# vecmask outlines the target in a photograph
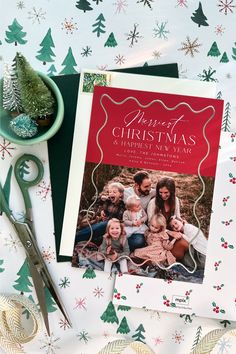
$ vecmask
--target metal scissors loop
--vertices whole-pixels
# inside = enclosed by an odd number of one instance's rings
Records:
[[[16,179],[19,185],[25,203],[26,215],[25,222],[21,222],[15,219],[13,215],[3,189],[0,182],[0,211],[3,211],[6,215],[14,228],[25,250],[29,267],[42,314],[48,334],[50,334],[44,287],[47,287],[69,325],[71,325],[65,309],[57,294],[57,290],[39,249],[36,240],[35,234],[33,228],[33,222],[31,213],[32,209],[32,206],[29,194],[29,188],[39,183],[42,178],[44,173],[43,164],[36,156],[29,154],[24,154],[16,161],[14,170]],[[26,180],[23,178],[26,167],[26,161],[32,161],[36,164],[38,171],[37,176],[31,180]]]

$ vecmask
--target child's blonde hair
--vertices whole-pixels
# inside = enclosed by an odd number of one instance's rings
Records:
[[[134,206],[136,205],[137,201],[140,201],[140,198],[136,195],[135,194],[130,196],[129,196],[126,201],[126,208],[129,210]]]
[[[151,217],[149,224],[154,221],[156,223],[161,227],[161,230],[159,231],[163,231],[165,230],[167,226],[166,219],[163,214],[159,213],[155,214]]]
[[[104,236],[103,236],[106,241],[106,242],[108,246],[111,245],[111,239],[112,239],[109,233],[109,229],[112,223],[115,222],[120,224],[121,230],[120,239],[119,237],[120,243],[123,247],[126,240],[126,233],[124,227],[124,225],[119,219],[115,218],[111,218],[108,222],[106,228],[106,232]]]
[[[110,182],[108,185],[108,190],[109,192],[109,188],[117,188],[118,190],[122,195],[123,197],[124,191],[124,187],[122,183],[118,182]]]

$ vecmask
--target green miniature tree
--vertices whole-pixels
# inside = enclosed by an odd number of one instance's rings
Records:
[[[126,334],[130,332],[130,329],[128,325],[126,317],[123,317],[119,326],[116,332],[117,333]]]
[[[199,2],[199,6],[197,10],[194,12],[192,18],[191,16],[192,21],[198,24],[198,27],[203,26],[209,26],[207,22],[206,23],[207,18],[204,14],[202,8],[201,2]]]
[[[27,61],[24,56],[17,52],[15,59],[17,76],[20,90],[23,109],[25,113],[34,119],[41,118],[45,118],[53,113],[54,110],[55,100],[50,90],[39,76],[33,69]]]
[[[230,123],[231,114],[231,107],[230,102],[227,102],[225,106],[223,119],[222,123],[222,127],[221,127],[224,132],[229,132],[230,130],[231,121]]]
[[[118,325],[119,321],[118,318],[116,314],[115,308],[112,302],[110,301],[106,309],[103,314],[102,314],[100,318],[105,322],[112,323],[116,322]]]
[[[135,340],[143,342],[145,345],[144,338],[145,340],[145,336],[142,333],[144,332],[145,334],[145,332],[144,328],[142,324],[140,324],[138,328],[136,330],[136,334],[135,334],[131,337],[135,339]]]
[[[95,270],[91,268],[87,268],[84,273],[83,276],[83,278],[92,279],[96,277],[96,275],[94,271]]]
[[[48,76],[54,76],[55,75],[57,71],[53,63],[49,68],[47,72],[48,74]]]
[[[55,60],[51,57],[55,57],[55,55],[52,50],[51,48],[55,48],[55,47],[51,34],[51,28],[49,28],[46,35],[45,36],[40,44],[40,45],[42,48],[38,51],[39,55],[36,56],[37,59],[43,62],[43,65],[46,65],[46,62],[52,62]]]
[[[5,268],[0,267],[0,273],[2,273],[5,269]],[[5,262],[2,260],[0,260],[0,266]]]
[[[235,61],[236,59],[236,48],[233,47],[232,49],[233,53],[232,57]],[[236,47],[236,42],[234,43],[235,45]]]
[[[113,47],[117,46],[117,43],[114,36],[113,32],[111,32],[107,40],[104,45],[104,47]]]
[[[31,277],[27,261],[26,259],[23,264],[17,274],[19,277],[15,282],[16,284],[12,286],[17,290],[18,290],[22,292],[32,292],[32,289],[29,287],[34,287],[29,278]]]
[[[27,40],[23,39],[26,35],[26,34],[27,33],[22,31],[23,27],[18,23],[16,19],[14,19],[11,25],[8,26],[8,27],[10,31],[6,31],[6,36],[5,41],[8,43],[14,43],[16,47],[17,45],[18,44],[23,44],[27,43]]]
[[[77,0],[76,7],[79,9],[85,11],[83,12],[89,11],[94,9],[90,6],[90,3],[86,0],[79,0],[78,2]]]
[[[95,23],[91,26],[94,27],[95,27],[93,31],[92,32],[97,34],[97,38],[98,36],[99,38],[101,33],[105,33],[107,31],[103,30],[105,29],[105,24],[102,22],[105,22],[105,19],[102,13],[97,17],[97,18]]]
[[[57,309],[55,301],[54,301],[52,296],[49,290],[45,287],[44,289],[45,293],[45,297],[47,309],[48,312],[55,312]]]
[[[74,74],[78,73],[74,68],[74,66],[77,66],[77,64],[74,58],[71,47],[70,46],[67,54],[62,64],[62,65],[66,67],[59,73],[63,75]]]
[[[221,63],[225,63],[229,62],[229,60],[226,52],[224,52],[220,60]]]
[[[216,42],[214,41],[207,55],[208,56],[220,56],[221,54],[219,50]]]

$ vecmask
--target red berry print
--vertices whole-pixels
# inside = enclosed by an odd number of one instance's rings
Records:
[[[232,173],[229,173],[230,180],[228,181],[231,182],[232,184],[236,184],[236,177],[234,177]]]
[[[215,302],[212,302],[213,310],[213,312],[217,313],[215,314],[221,313],[225,313],[225,310],[220,308]]]

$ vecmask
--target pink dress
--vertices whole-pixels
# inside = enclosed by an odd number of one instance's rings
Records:
[[[167,233],[163,231],[158,233],[153,233],[148,230],[148,231],[145,232],[146,241],[148,245],[148,246],[134,250],[134,256],[146,260],[150,260],[153,264],[166,263],[170,265],[176,262],[176,258],[173,255],[170,250],[174,247],[172,243],[170,243],[169,237]]]

